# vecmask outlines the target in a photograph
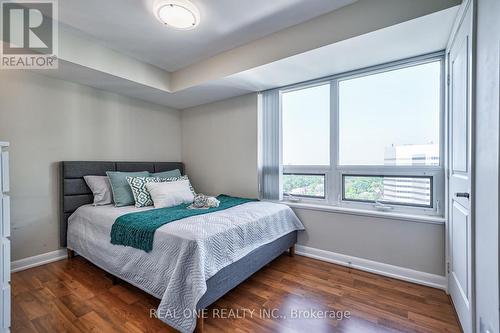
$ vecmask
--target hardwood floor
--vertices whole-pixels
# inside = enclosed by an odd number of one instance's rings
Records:
[[[208,311],[209,317],[205,319],[204,332],[335,332],[341,333],[398,332],[460,332],[455,314],[446,294],[442,291],[298,256],[290,257],[283,255],[212,305]],[[123,281],[114,286],[110,277],[103,271],[81,257],[76,257],[15,273],[12,277],[12,332],[175,332],[160,320],[150,317],[150,309],[156,309],[160,301]],[[321,310],[324,316],[346,316],[341,320],[333,318],[312,319],[305,316],[320,315],[316,310]],[[224,313],[231,318],[220,319]],[[342,311],[349,311],[350,318]],[[270,314],[277,318],[268,318]]]

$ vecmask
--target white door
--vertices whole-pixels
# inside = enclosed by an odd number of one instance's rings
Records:
[[[471,81],[472,71],[472,5],[469,6],[448,51],[449,89],[449,136],[450,147],[449,165],[450,169],[449,186],[449,223],[448,230],[449,260],[448,267],[449,291],[460,320],[464,333],[473,332],[473,263],[473,255],[474,223],[471,210],[472,195],[471,191],[472,163],[471,157],[472,137],[471,133],[472,129],[471,95],[472,89]]]

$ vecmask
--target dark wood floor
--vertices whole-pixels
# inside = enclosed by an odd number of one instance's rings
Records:
[[[224,309],[231,318],[225,319],[210,317],[205,320],[205,332],[340,332],[344,333],[395,332],[460,332],[455,314],[446,294],[442,291],[298,256],[292,257],[282,256],[273,262],[211,306],[208,313],[220,317]],[[150,319],[150,309],[156,309],[160,301],[123,281],[114,286],[105,272],[80,257],[69,260],[65,260],[15,273],[12,277],[12,332],[174,332],[158,319]],[[304,316],[315,314],[311,310],[323,310],[325,315],[332,315],[334,311],[350,311],[350,319],[309,319]],[[268,314],[288,317],[271,319],[260,317],[261,309],[268,309]],[[291,318],[294,310],[304,310],[300,318]],[[250,310],[255,310],[254,315],[250,317]],[[233,318],[237,315],[245,318]]]

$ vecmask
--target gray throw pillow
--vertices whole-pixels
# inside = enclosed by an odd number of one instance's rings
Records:
[[[93,204],[97,206],[98,205],[106,205],[112,203],[112,191],[109,179],[107,176],[95,176],[89,175],[91,176],[84,176],[85,181],[91,190],[93,194],[94,198]]]
[[[127,180],[127,177],[149,177],[149,171],[137,172],[129,172],[111,171],[107,171],[106,174],[108,175],[112,189],[114,202],[116,207],[120,207],[125,206],[132,205],[135,203],[132,191],[130,186]]]
[[[175,169],[175,170],[166,171],[162,172],[152,173],[149,174],[150,177],[167,178],[176,177],[180,177],[181,175],[181,173],[179,169]]]

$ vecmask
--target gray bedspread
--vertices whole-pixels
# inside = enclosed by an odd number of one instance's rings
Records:
[[[98,266],[161,299],[157,312],[161,320],[182,332],[192,332],[196,324],[196,305],[207,289],[206,281],[220,270],[243,257],[258,247],[271,242],[293,231],[304,229],[302,224],[291,209],[285,205],[267,202],[251,202],[245,204],[209,214],[190,217],[167,224],[158,229],[155,234],[153,250],[149,253],[130,247],[110,244],[110,230],[116,218],[124,214],[151,208],[117,207],[108,206],[94,207],[90,205],[80,207],[68,220],[68,246]]]

